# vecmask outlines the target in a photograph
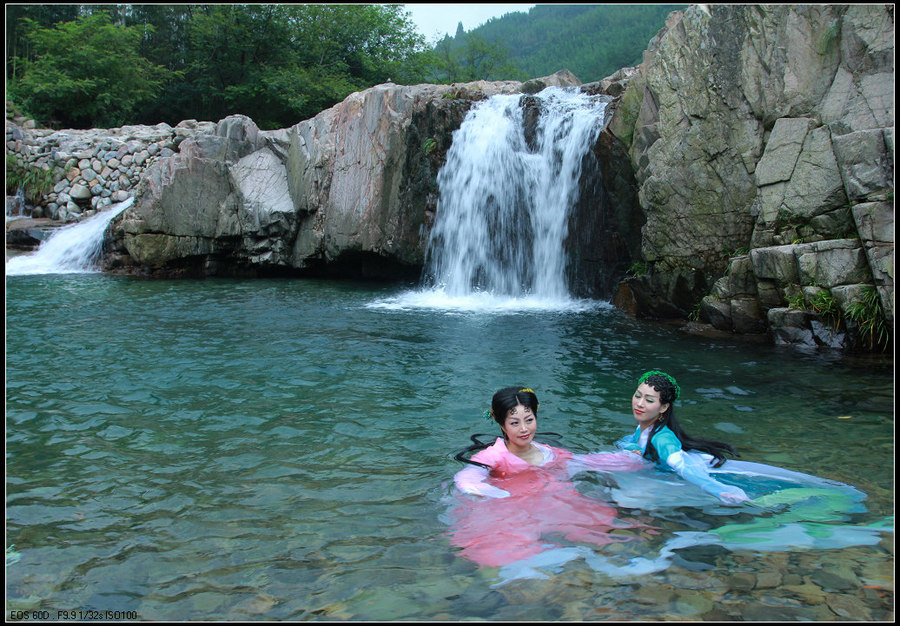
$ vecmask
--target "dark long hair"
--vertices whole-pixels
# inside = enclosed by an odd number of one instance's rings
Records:
[[[674,410],[674,403],[679,393],[674,379],[662,373],[654,373],[646,377],[642,377],[641,381],[652,387],[660,394],[660,403],[669,405],[666,411],[661,414],[659,419],[652,427],[646,448],[643,456],[655,462],[659,462],[659,455],[652,443],[653,436],[663,427],[668,427],[680,441],[683,450],[696,450],[710,454],[717,459],[713,467],[719,467],[727,460],[725,454],[737,455],[737,450],[731,445],[724,442],[692,436],[685,432],[676,418]]]

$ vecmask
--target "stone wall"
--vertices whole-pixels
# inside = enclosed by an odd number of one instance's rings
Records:
[[[43,169],[53,171],[56,182],[52,189],[37,205],[27,207],[28,215],[37,218],[47,218],[64,222],[74,222],[114,203],[123,201],[132,196],[146,169],[159,159],[173,155],[182,141],[197,134],[214,132],[215,122],[183,121],[174,128],[164,123],[153,126],[127,126],[112,129],[58,130],[36,128],[33,123],[26,120],[6,120],[6,154],[16,159],[22,167]]]

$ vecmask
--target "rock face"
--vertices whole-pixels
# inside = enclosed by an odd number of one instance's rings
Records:
[[[671,15],[666,26],[651,43],[641,66],[624,93],[608,129],[627,146],[638,186],[639,205],[644,217],[640,255],[649,271],[622,282],[615,301],[640,316],[685,318],[698,313],[717,328],[744,333],[769,330],[781,342],[787,304],[813,311],[811,298],[832,298],[849,312],[855,300],[848,295],[875,286],[887,324],[893,322],[893,92],[893,8],[888,5],[695,5]],[[842,338],[813,336],[807,316],[800,323],[811,345],[841,345]]]
[[[152,164],[137,189],[135,203],[116,226],[109,267],[129,265],[164,274],[263,273],[302,272],[373,277],[419,276],[436,199],[436,176],[453,134],[473,102],[499,93],[522,93],[552,85],[578,85],[577,79],[566,71],[530,82],[480,82],[456,85],[382,85],[353,94],[333,108],[288,129],[261,132],[246,116],[233,116],[219,122],[213,132],[182,141],[179,152]]]

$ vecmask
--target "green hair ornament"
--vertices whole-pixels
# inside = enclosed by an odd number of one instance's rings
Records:
[[[680,397],[680,388],[674,377],[664,372],[657,370],[652,370],[643,374],[638,381],[638,385],[645,383],[650,376],[658,375],[667,379],[675,387],[675,401]]]

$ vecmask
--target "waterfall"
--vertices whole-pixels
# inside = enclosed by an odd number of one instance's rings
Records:
[[[602,127],[606,100],[569,88],[548,88],[533,97],[540,101],[532,139],[526,129],[534,111],[525,109],[526,98],[520,95],[498,95],[475,104],[455,134],[444,165],[438,175],[439,196],[436,217],[427,248],[423,278],[424,289],[417,295],[404,298],[408,305],[441,306],[441,301],[451,306],[490,302],[488,306],[554,308],[572,304],[566,282],[566,256],[564,247],[571,209],[577,200],[582,161]]]
[[[8,222],[13,220],[25,218],[25,202],[24,191],[22,187],[18,187],[17,191],[15,196],[7,196],[6,201],[6,221]]]
[[[34,254],[18,256],[8,259],[6,265],[6,276],[19,275],[77,273],[85,273],[94,271],[102,248],[104,232],[111,221],[131,205],[135,199],[131,198],[123,202],[113,205],[109,209],[77,223],[60,228],[42,244]]]

